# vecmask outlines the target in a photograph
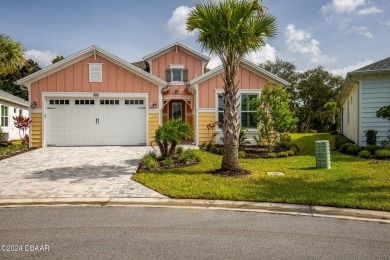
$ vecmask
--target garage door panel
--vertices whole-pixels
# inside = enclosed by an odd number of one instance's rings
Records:
[[[94,100],[93,104],[89,100],[87,105],[85,100],[81,106],[81,99],[60,98],[70,100],[66,106],[64,101],[62,106],[59,101],[56,106],[56,98],[48,98],[46,101],[48,105],[45,111],[46,116],[45,121],[45,131],[46,145],[69,146],[102,145],[135,145],[146,144],[146,110],[144,106],[145,102],[143,99],[142,104],[130,104],[129,100],[125,105],[125,99],[112,98],[99,100],[99,99]],[[141,103],[141,99],[137,98],[137,102]]]

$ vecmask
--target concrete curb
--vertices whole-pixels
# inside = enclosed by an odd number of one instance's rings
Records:
[[[35,198],[33,199],[0,199],[0,207],[15,207],[38,206],[135,206],[158,207],[176,207],[201,208],[257,212],[281,214],[298,215],[318,217],[325,217],[360,220],[381,222],[390,224],[390,212],[386,211],[378,211],[330,207],[292,204],[257,202],[236,201],[214,200],[182,199],[158,198]]]

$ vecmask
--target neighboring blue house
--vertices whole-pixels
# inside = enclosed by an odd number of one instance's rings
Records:
[[[366,140],[364,131],[370,129],[374,129],[378,131],[377,138],[378,142],[386,138],[388,130],[390,130],[390,121],[376,117],[376,111],[380,108],[384,106],[390,105],[390,57],[371,64],[351,72],[347,73],[345,84],[342,90],[338,104],[341,109],[341,130],[344,135],[361,146],[366,146]]]

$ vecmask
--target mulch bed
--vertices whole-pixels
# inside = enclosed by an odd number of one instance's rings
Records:
[[[225,169],[222,168],[218,169],[210,171],[208,172],[214,175],[227,176],[240,176],[247,175],[251,174],[251,171],[243,169]]]
[[[172,169],[188,167],[194,165],[198,164],[200,161],[197,157],[196,159],[190,160],[185,163],[180,162],[176,160],[174,160],[174,164],[170,166],[163,165],[160,160],[159,163],[159,168],[155,170],[151,170],[142,164],[142,162],[140,163],[136,172],[155,172],[164,170],[168,169]]]
[[[17,155],[27,152],[37,149],[38,148],[24,148],[20,150],[18,150],[8,154],[0,155],[0,161]]]

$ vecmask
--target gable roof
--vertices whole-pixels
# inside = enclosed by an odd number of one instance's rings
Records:
[[[2,90],[0,90],[0,100],[4,100],[21,105],[25,107],[28,107],[28,101],[25,100],[11,94]]]
[[[176,47],[180,47],[191,54],[201,59],[201,60],[208,61],[210,60],[210,57],[209,57],[190,48],[179,42],[175,42],[171,44],[158,50],[143,57],[144,60],[147,60],[152,59],[163,54],[164,53]]]
[[[290,83],[279,77],[262,68],[247,60],[243,59],[240,65],[248,69],[256,74],[260,75],[266,79],[273,82],[287,86],[291,84]],[[200,76],[190,81],[190,84],[198,84],[220,73],[224,70],[222,65],[219,66]]]
[[[341,107],[346,100],[350,93],[357,84],[356,80],[353,79],[353,76],[361,75],[374,74],[386,74],[390,73],[390,57],[389,57],[373,63],[353,71],[347,73],[344,85],[340,93],[341,93],[340,96],[338,100],[338,105]]]
[[[17,85],[26,85],[36,81],[69,66],[82,60],[92,55],[98,55],[122,67],[127,70],[132,72],[137,75],[155,84],[160,85],[166,85],[166,81],[163,80],[149,73],[114,55],[94,45],[89,47],[66,58],[41,70],[36,72],[17,81],[16,82]]]
[[[386,72],[390,72],[390,57],[384,59],[373,63],[368,65],[361,68],[348,73],[349,74],[360,74],[369,73]]]

